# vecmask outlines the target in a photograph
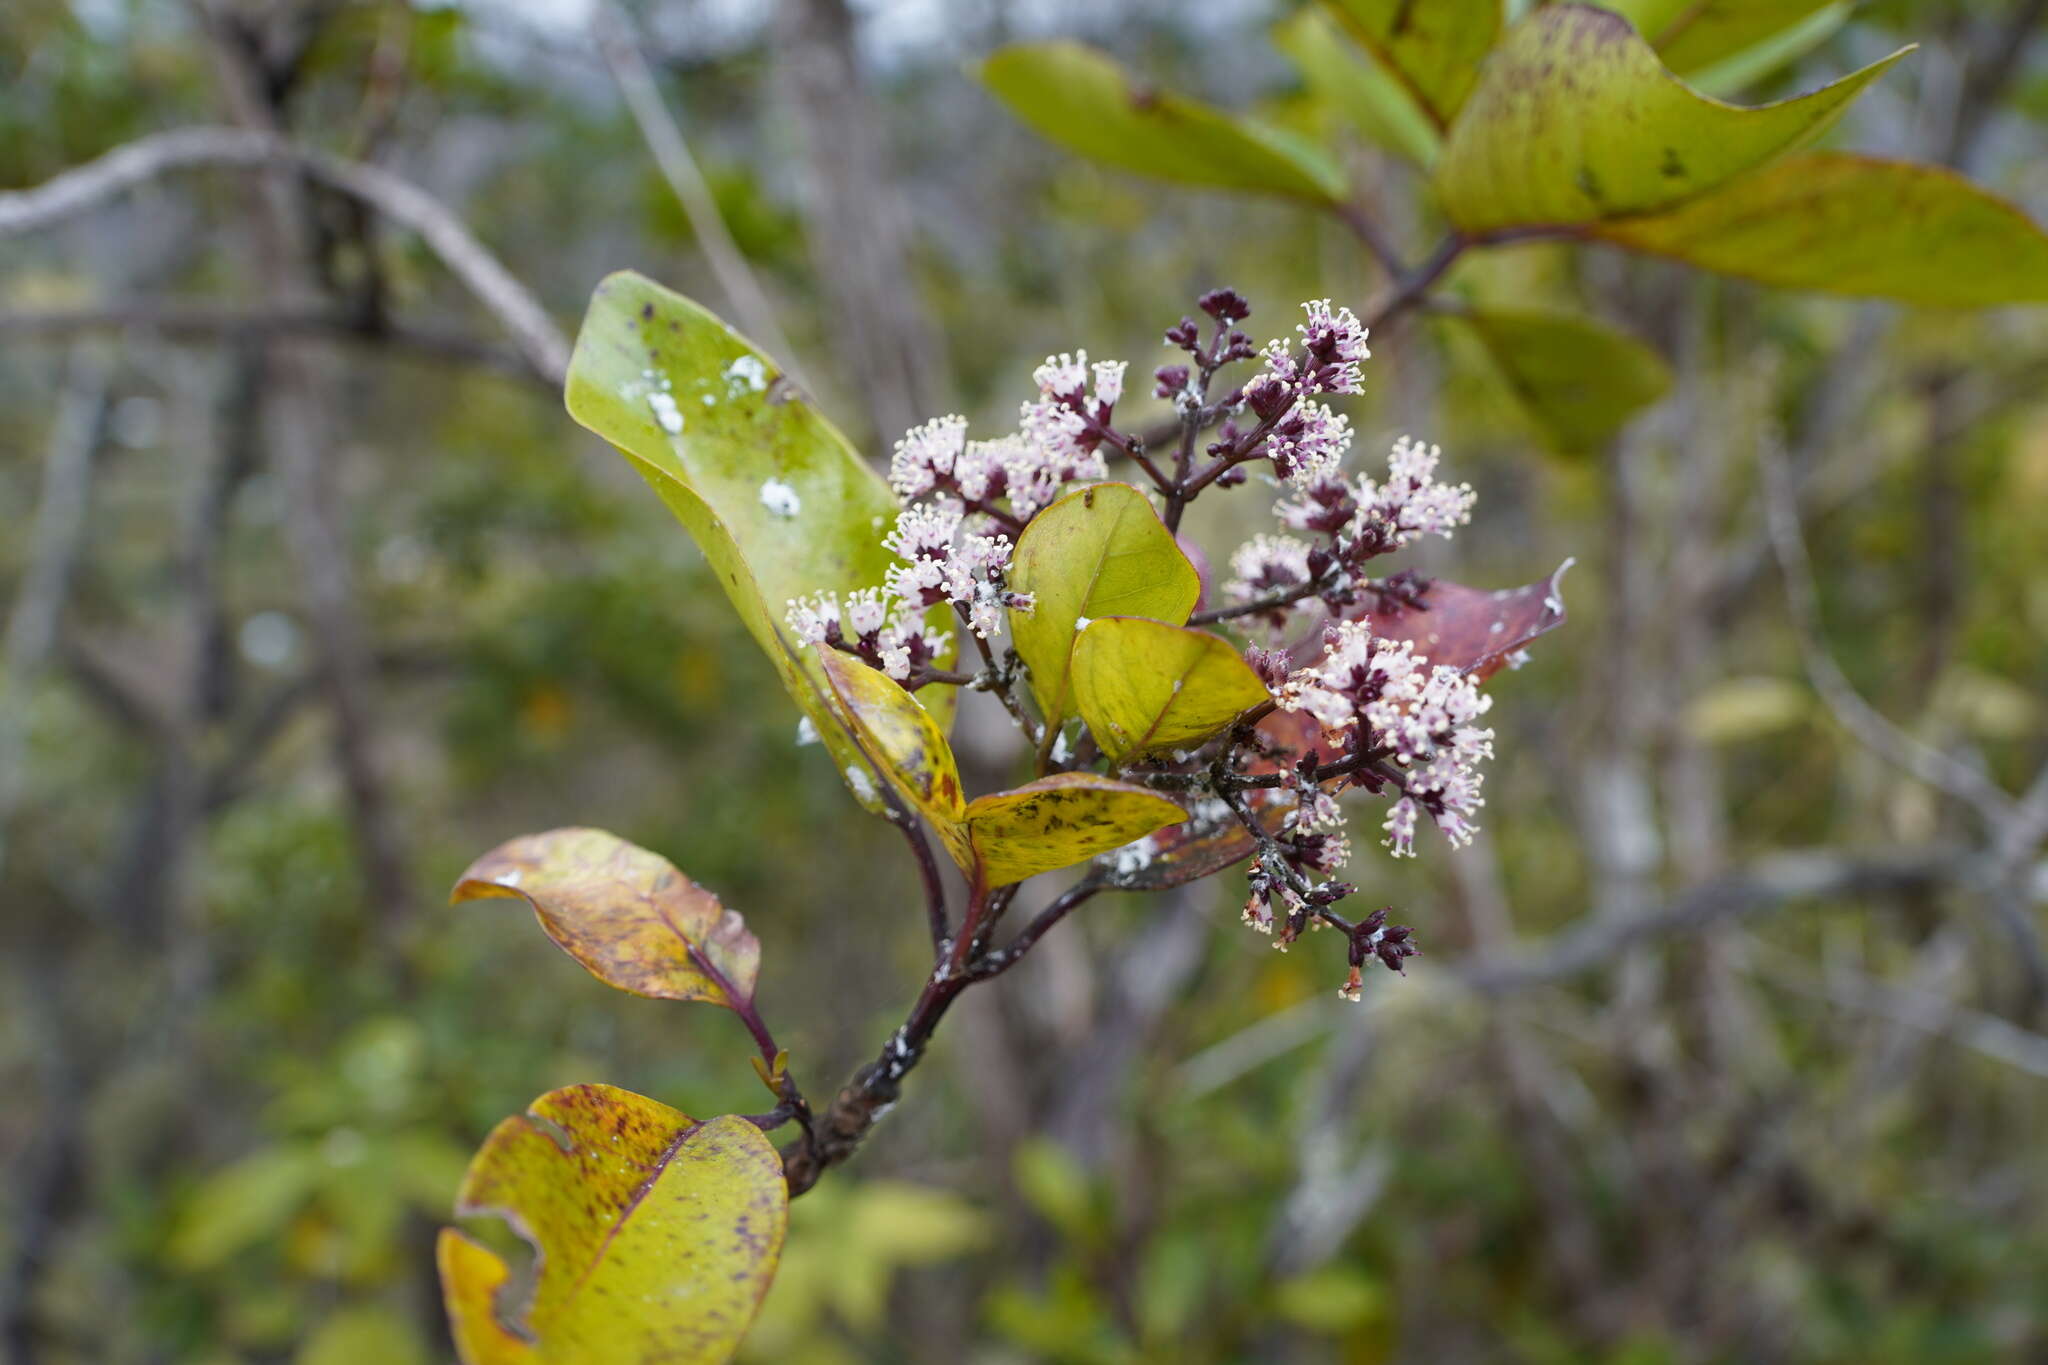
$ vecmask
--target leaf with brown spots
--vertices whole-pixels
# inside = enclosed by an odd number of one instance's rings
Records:
[[[604,1085],[579,1085],[543,1094],[524,1114],[503,1120],[476,1154],[457,1198],[457,1217],[499,1216],[533,1249],[538,1264],[528,1293],[499,1254],[454,1228],[442,1229],[437,1250],[444,1298],[459,1356],[465,1365],[618,1365],[659,1361],[674,1365],[716,1365],[731,1358],[751,1324],[779,1263],[789,1200],[779,1155],[757,1126],[735,1115],[699,1121],[641,1095]]]
[[[619,989],[647,997],[714,1003],[736,1008],[751,999],[759,967],[760,946],[737,913],[723,908],[715,895],[690,881],[665,858],[600,829],[568,828],[513,839],[486,854],[467,869],[451,894],[452,902],[515,896],[530,904],[548,936],[599,979]]]
[[[1151,789],[1087,773],[1065,773],[1043,778],[1012,790],[980,797],[967,807],[966,821],[974,852],[980,859],[986,886],[1000,886],[1077,863],[1187,818],[1187,812],[1174,801]]]
[[[964,866],[969,858],[962,823],[966,805],[954,755],[941,731],[919,700],[884,674],[844,652],[824,646],[821,661],[839,707],[864,755],[913,807],[928,817],[941,839]]]
[[[1620,15],[1580,4],[1552,3],[1532,12],[1514,27],[1487,59],[1474,89],[1450,130],[1434,175],[1438,198],[1451,225],[1471,236],[1524,227],[1566,228],[1666,210],[1752,173],[1823,134],[1862,90],[1906,53],[1904,49],[1806,95],[1751,109],[1702,96],[1666,70],[1655,52]]]

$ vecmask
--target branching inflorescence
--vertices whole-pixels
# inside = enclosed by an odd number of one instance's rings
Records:
[[[1336,910],[1357,888],[1337,878],[1352,855],[1340,795],[1355,788],[1387,798],[1383,840],[1396,856],[1411,856],[1425,816],[1455,847],[1471,841],[1494,732],[1478,725],[1491,703],[1477,685],[1496,657],[1432,660],[1412,628],[1383,634],[1374,624],[1427,618],[1433,584],[1411,572],[1372,578],[1371,563],[1428,535],[1449,536],[1472,515],[1473,490],[1437,480],[1438,448],[1403,437],[1393,444],[1383,476],[1346,470],[1353,429],[1325,400],[1362,391],[1368,333],[1349,309],[1312,300],[1294,334],[1256,348],[1242,328],[1250,306],[1230,289],[1200,299],[1207,325],[1185,317],[1164,338],[1187,357],[1155,371],[1153,394],[1174,404],[1176,440],[1162,453],[1116,422],[1127,367],[1076,353],[1052,356],[1033,373],[1038,393],[1022,405],[1018,431],[990,440],[969,439],[967,419],[948,415],[911,430],[896,444],[889,480],[905,505],[884,542],[898,560],[883,584],[838,598],[821,594],[790,603],[787,622],[804,644],[852,655],[912,692],[940,683],[996,692],[1038,753],[1040,775],[1088,771],[1176,795],[1190,819],[1100,858],[1089,884],[1166,886],[1201,875],[1185,852],[1200,841],[1205,872],[1214,862],[1253,859],[1244,919],[1284,949],[1310,927],[1336,927],[1349,945],[1345,997],[1359,999],[1362,966],[1375,960],[1398,972],[1415,950],[1408,927],[1388,925],[1385,908],[1353,921]],[[1108,480],[1113,459],[1137,466],[1162,525],[1176,531],[1186,507],[1206,490],[1264,483],[1278,491],[1277,532],[1258,535],[1232,553],[1219,604],[1184,617],[1189,627],[1229,623],[1256,636],[1241,657],[1265,693],[1194,743],[1163,750],[1115,742],[1058,712],[1025,706],[1029,666],[999,644],[1016,619],[1041,607],[1008,580],[1019,541],[1063,494]],[[977,648],[984,666],[970,675],[942,665],[953,632],[932,625],[938,607]],[[991,975],[1019,957],[1029,941],[998,951],[979,946],[964,965],[973,977]],[[1240,386],[1224,387],[1221,374],[1254,359],[1259,367]]]

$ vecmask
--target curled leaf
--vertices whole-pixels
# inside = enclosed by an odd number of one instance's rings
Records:
[[[663,857],[599,829],[565,828],[510,840],[471,864],[450,896],[455,903],[498,896],[525,899],[550,937],[599,979],[619,989],[643,996],[737,1006],[751,999],[758,973],[760,946],[737,913],[723,908],[715,895],[689,880]]]
[[[1034,596],[1033,608],[1012,613],[1011,622],[1016,648],[1030,669],[1032,686],[1048,725],[1056,729],[1070,711],[1070,658],[1075,635],[1093,619],[1112,615],[1150,617],[1177,626],[1185,623],[1201,593],[1200,576],[1146,497],[1129,483],[1101,483],[1068,495],[1038,514],[1019,537],[1010,574],[1011,587]]]
[[[1117,763],[1139,752],[1187,747],[1207,739],[1244,711],[1268,699],[1267,690],[1233,645],[1215,634],[1141,618],[1113,617],[1096,620],[1080,633],[1072,651],[1071,672],[1075,704],[1103,752]]]
[[[443,1229],[438,1246],[443,1295],[463,1365],[589,1365],[661,1361],[684,1365],[719,1365],[735,1353],[775,1273],[786,1227],[788,1196],[779,1155],[754,1123],[732,1115],[701,1122],[651,1099],[605,1085],[579,1085],[544,1094],[522,1115],[503,1120],[476,1155],[457,1199],[457,1216],[501,1216],[536,1252],[537,1272],[528,1302],[516,1304],[512,1271],[499,1255],[456,1229]]]
[[[885,675],[842,651],[824,648],[821,661],[837,699],[865,754],[913,807],[928,817],[949,848],[965,846],[958,829],[966,807],[954,754],[938,726],[918,699]]]
[[[1071,866],[1188,817],[1181,806],[1155,790],[1087,773],[1063,773],[1043,778],[1010,791],[980,797],[967,807],[967,828],[987,886],[994,887],[1020,881],[1038,873]]]
[[[1818,136],[1837,119],[1852,99],[1907,51],[1899,52],[1807,95],[1757,108],[1738,107],[1700,95],[1666,70],[1650,46],[1618,15],[1583,5],[1559,3],[1539,8],[1515,27],[1491,57],[1449,136],[1435,174],[1439,198],[1452,224],[1471,235],[1526,226],[1566,227],[1662,210],[1721,186]]]

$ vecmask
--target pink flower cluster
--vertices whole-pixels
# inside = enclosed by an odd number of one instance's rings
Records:
[[[1350,433],[1344,430],[1341,443],[1326,439],[1313,459],[1299,460],[1283,471],[1292,495],[1275,506],[1275,514],[1286,530],[1322,537],[1319,546],[1290,535],[1260,535],[1232,555],[1233,576],[1225,591],[1236,601],[1251,601],[1290,587],[1316,584],[1315,595],[1334,606],[1353,600],[1366,561],[1405,547],[1422,534],[1447,536],[1469,521],[1476,496],[1468,484],[1442,484],[1434,478],[1441,450],[1403,436],[1392,447],[1387,477],[1380,482],[1365,474],[1348,480],[1337,464]],[[1342,418],[1325,418],[1328,425],[1342,423]]]
[[[1386,817],[1387,843],[1396,856],[1411,856],[1418,815],[1425,811],[1455,847],[1469,843],[1477,829],[1471,820],[1483,803],[1481,762],[1492,756],[1493,731],[1474,724],[1492,702],[1462,670],[1429,664],[1408,642],[1376,638],[1364,622],[1345,621],[1326,629],[1322,654],[1274,690],[1280,709],[1306,714],[1319,725],[1325,741],[1344,755],[1368,762],[1384,759],[1392,764],[1388,778],[1402,793]],[[1361,778],[1371,784],[1377,779],[1368,771]]]

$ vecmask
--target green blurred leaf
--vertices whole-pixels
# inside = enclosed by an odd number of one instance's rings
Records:
[[[2048,236],[2017,207],[1944,168],[1838,153],[1814,153],[1791,158],[1724,190],[1665,214],[1602,225],[1595,231],[1603,240],[1773,286],[1885,298],[1931,306],[1975,307],[2048,301]]]
[[[1178,804],[1153,790],[1088,773],[1061,773],[1010,790],[980,797],[966,808],[968,832],[988,887],[1003,886],[1043,872],[1070,866],[1187,818],[1187,812]]]
[[[624,453],[684,524],[710,561],[729,598],[844,772],[868,772],[831,714],[815,652],[793,650],[783,622],[790,600],[818,592],[841,594],[880,583],[893,559],[880,540],[899,508],[888,486],[770,360],[701,306],[632,272],[607,276],[592,298],[571,362],[566,395],[570,415]],[[877,794],[849,776],[849,785],[865,806],[880,810]],[[942,691],[929,704],[946,715],[952,695]]]
[[[526,901],[551,939],[606,984],[641,996],[739,1007],[752,997],[759,966],[760,946],[737,912],[726,910],[715,895],[687,879],[667,859],[600,829],[568,828],[513,839],[481,857],[467,869],[452,892],[451,901],[515,897]],[[723,983],[706,973],[698,954],[724,977]]]
[[[1697,695],[1685,707],[1681,716],[1682,728],[1695,739],[1706,744],[1736,743],[1789,729],[1808,721],[1813,713],[1813,696],[1807,687],[1791,680],[1765,676],[1727,678]]]
[[[1065,1148],[1047,1137],[1030,1137],[1017,1144],[1012,1157],[1012,1177],[1019,1195],[1044,1219],[1072,1241],[1087,1242],[1100,1232],[1100,1219],[1092,1184],[1085,1169]]]
[[[176,1224],[167,1249],[171,1262],[185,1270],[213,1269],[249,1246],[277,1237],[313,1192],[323,1173],[321,1158],[313,1147],[300,1142],[257,1151],[213,1173],[191,1193]]]
[[[1439,129],[1451,126],[1472,91],[1482,63],[1500,35],[1501,0],[1323,0],[1326,7],[1407,91]]]
[[[1010,614],[1015,646],[1031,671],[1031,683],[1050,732],[1056,730],[1069,712],[1069,659],[1075,635],[1093,618],[1113,615],[1142,616],[1183,625],[1200,595],[1200,577],[1143,493],[1127,483],[1104,483],[1070,494],[1039,513],[1018,538],[1009,582],[1016,591],[1034,595],[1033,608]]]
[[[1526,226],[1570,226],[1655,211],[1690,199],[1757,168],[1823,133],[1861,90],[1904,54],[1903,50],[1806,96],[1749,110],[1700,96],[1665,70],[1652,50],[1615,14],[1574,4],[1552,4],[1518,24],[1495,54],[1448,138],[1435,175],[1439,198],[1455,226],[1473,235]]]
[[[1688,83],[1703,93],[1722,98],[1773,75],[1819,47],[1845,24],[1854,9],[1854,0],[1837,0],[1818,8],[1797,23],[1753,45],[1734,52],[1708,65],[1687,73]]]
[[[1644,342],[1590,318],[1560,313],[1475,309],[1449,315],[1478,341],[1554,452],[1570,455],[1596,452],[1636,414],[1668,392],[1672,375],[1663,360]]]
[[[978,70],[981,81],[1017,117],[1042,136],[1082,156],[1156,178],[1209,187],[1278,194],[1321,202],[1340,202],[1347,192],[1341,175],[1323,154],[1282,131],[1174,94],[1135,87],[1115,61],[1092,49],[1069,41],[1005,46],[987,59]]]
[[[1673,71],[1690,72],[1709,66],[1780,35],[1811,20],[1818,11],[1848,8],[1834,0],[1600,0],[1601,6],[1626,17]]]
[[[500,1297],[511,1282],[511,1268],[494,1252],[454,1228],[442,1230],[438,1250],[444,1295],[460,1356],[466,1365],[600,1365],[623,1361],[666,1361],[678,1365],[717,1365],[736,1351],[774,1275],[786,1227],[788,1199],[779,1156],[759,1127],[735,1115],[700,1122],[643,1096],[603,1085],[582,1085],[543,1094],[524,1115],[504,1120],[477,1154],[457,1202],[457,1216],[499,1215],[535,1248],[539,1266],[530,1304],[516,1314]]]
[[[1332,1335],[1353,1332],[1386,1312],[1386,1292],[1379,1282],[1361,1271],[1333,1265],[1280,1283],[1274,1291],[1274,1311],[1281,1319],[1316,1332]]]
[[[1296,65],[1313,94],[1336,110],[1367,139],[1423,167],[1433,163],[1441,147],[1441,134],[1411,93],[1369,55],[1348,44],[1332,19],[1314,8],[1303,8],[1274,28],[1274,44]]]
[[[1211,633],[1134,617],[1111,617],[1093,621],[1076,639],[1070,661],[1075,706],[1103,751],[1116,764],[1139,752],[1185,747],[1206,740],[1247,709],[1268,699],[1267,689],[1231,643]]]
[[[943,734],[918,699],[885,675],[841,650],[820,646],[824,670],[866,755],[912,806],[926,816],[956,859],[966,865],[970,857],[961,823],[966,805],[954,755]]]
[[[295,1365],[426,1365],[430,1353],[411,1323],[399,1314],[381,1307],[368,1306],[342,1309],[322,1322],[294,1356]]]

